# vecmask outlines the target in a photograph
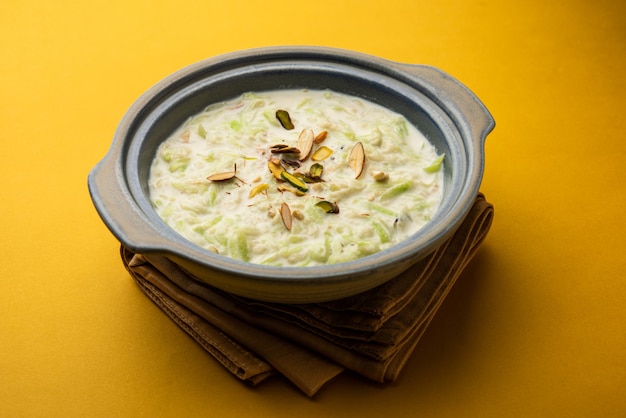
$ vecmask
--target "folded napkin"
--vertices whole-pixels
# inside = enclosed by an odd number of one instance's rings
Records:
[[[235,376],[254,385],[277,373],[282,374],[307,395],[312,396],[326,383],[347,369],[377,382],[395,381],[415,346],[458,277],[486,237],[493,219],[493,206],[479,193],[468,215],[452,237],[432,253],[395,278],[376,288],[351,297],[328,302],[308,304],[283,304],[258,301],[233,295],[212,287],[190,275],[165,257],[137,254],[122,246],[121,251],[124,264],[143,292],[169,317]]]

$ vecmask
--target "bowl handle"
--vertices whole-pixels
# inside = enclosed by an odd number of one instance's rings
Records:
[[[123,177],[122,169],[117,164],[115,145],[109,154],[104,157],[91,171],[88,176],[88,187],[94,206],[105,224],[114,236],[124,245],[133,251],[150,252],[154,253],[165,247],[167,243],[165,239],[153,233],[148,234],[144,231],[155,230],[150,227],[150,222],[137,206],[133,205],[134,199],[129,190],[124,187],[126,183]]]
[[[442,108],[448,109],[453,120],[469,127],[471,133],[471,137],[477,139],[482,146],[486,137],[495,128],[495,122],[491,114],[475,94],[459,81],[438,69],[427,65],[399,64],[399,68],[416,76],[416,82],[422,87],[424,91],[430,93],[429,98]]]

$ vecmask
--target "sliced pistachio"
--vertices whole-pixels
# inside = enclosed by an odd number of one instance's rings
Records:
[[[316,135],[313,142],[316,144],[320,144],[321,143],[327,138],[328,133],[325,129],[324,131],[322,131]]]
[[[310,129],[303,129],[300,134],[298,140],[297,147],[300,151],[299,159],[302,161],[306,159],[310,153],[313,145],[314,137],[313,131]]]
[[[251,198],[260,193],[261,193],[269,188],[269,185],[266,183],[262,183],[260,184],[259,184],[250,190],[249,197],[250,198]]]
[[[281,164],[279,160],[272,159],[268,161],[268,167],[270,171],[274,176],[277,179],[282,179],[281,173],[285,171]]]
[[[235,164],[233,171],[224,172],[218,173],[213,174],[207,177],[207,180],[216,182],[229,180],[235,178],[236,174],[236,166]]]
[[[286,229],[290,231],[292,228],[292,216],[291,211],[287,203],[283,202],[280,208],[280,212],[281,218]]]
[[[277,144],[270,147],[270,149],[271,153],[276,154],[300,154],[300,149],[286,145],[287,144]]]
[[[336,203],[327,201],[320,201],[315,205],[324,211],[325,213],[338,214],[339,212],[339,208]]]
[[[295,187],[299,190],[303,192],[304,192],[308,191],[308,189],[305,182],[301,179],[297,177],[286,171],[282,171],[280,174],[281,174],[282,179],[286,181],[290,184]]]
[[[365,155],[363,145],[361,142],[357,142],[350,153],[348,161],[350,168],[352,168],[355,173],[355,179],[358,179],[362,173],[365,161]]]
[[[294,129],[294,126],[291,120],[289,113],[285,110],[280,109],[276,111],[276,117],[280,123],[282,127],[288,130],[290,130]]]
[[[324,160],[332,155],[333,151],[329,148],[325,146],[321,146],[311,155],[311,159],[315,161],[320,161]]]
[[[286,158],[281,160],[283,161],[282,162],[291,167],[299,168],[301,165],[300,161]]]
[[[313,183],[319,182],[320,180],[313,178],[308,174],[300,173],[301,172],[296,172],[292,174],[294,175],[294,176],[300,179],[306,183],[312,184]]]
[[[309,170],[309,176],[314,179],[320,179],[321,181],[321,177],[323,172],[323,167],[322,165],[318,163],[313,163],[315,164],[312,164]]]

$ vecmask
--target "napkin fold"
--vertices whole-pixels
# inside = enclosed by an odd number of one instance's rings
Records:
[[[259,301],[241,297],[221,291],[193,277],[165,257],[146,254],[136,254],[122,246],[121,255],[125,266],[140,288],[157,306],[229,371],[240,379],[254,385],[277,373],[282,374],[308,396],[312,396],[326,383],[347,369],[376,382],[391,382],[397,378],[417,343],[460,274],[475,254],[489,231],[493,217],[493,207],[479,192],[470,211],[461,225],[449,239],[430,255],[416,263],[400,275],[376,288],[348,298],[327,302],[307,304],[283,304]]]

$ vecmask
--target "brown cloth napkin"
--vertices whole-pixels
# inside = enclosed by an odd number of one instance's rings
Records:
[[[376,382],[395,381],[415,346],[458,277],[486,237],[493,219],[493,207],[480,192],[464,221],[451,238],[432,253],[395,278],[376,288],[354,296],[335,301],[310,304],[282,304],[258,301],[232,295],[212,287],[192,277],[166,258],[160,256],[136,254],[122,246],[122,258],[126,267],[143,292],[177,324],[234,375],[250,384],[256,384],[277,373],[282,374],[307,395],[312,396],[325,384],[344,370],[348,369]]]

